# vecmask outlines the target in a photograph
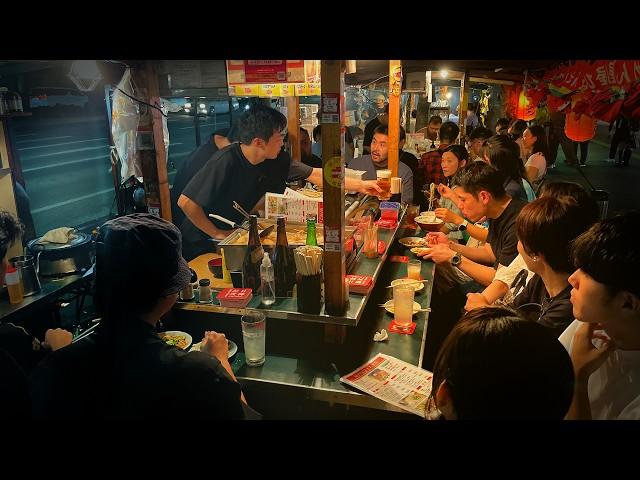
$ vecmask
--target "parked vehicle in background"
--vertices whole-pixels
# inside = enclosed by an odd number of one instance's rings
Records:
[[[29,106],[31,110],[47,107],[51,109],[84,109],[87,105],[89,101],[89,97],[84,93],[76,89],[56,87],[35,87],[30,90],[29,99]]]
[[[171,97],[168,100],[175,104],[179,105],[183,108],[183,113],[193,115],[197,112],[199,116],[212,116],[215,114],[229,114],[229,99],[211,99],[204,97]],[[231,98],[232,108],[235,111],[241,109],[237,98]]]

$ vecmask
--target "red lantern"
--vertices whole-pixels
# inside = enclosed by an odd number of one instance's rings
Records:
[[[536,116],[536,106],[530,99],[527,95],[524,89],[520,93],[518,97],[518,102],[516,110],[516,118],[527,121],[533,120]]]

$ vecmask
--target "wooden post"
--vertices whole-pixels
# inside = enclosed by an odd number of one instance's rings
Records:
[[[300,123],[299,119],[300,115],[299,104],[299,97],[296,96],[292,97],[287,97],[286,100],[288,124],[287,129],[289,142],[291,146],[291,157],[296,161],[301,161],[300,132]]]
[[[464,131],[467,111],[467,106],[469,99],[469,88],[470,84],[469,77],[469,72],[467,69],[463,74],[461,81],[461,91],[459,107],[459,125],[461,134],[459,138],[459,143],[464,145],[464,137],[469,135],[471,133]]]
[[[388,139],[388,169],[391,170],[393,178],[398,176],[399,147],[398,148],[399,138],[400,116],[400,99],[402,80],[402,69],[400,60],[389,60],[389,113],[388,128],[389,132]]]
[[[172,221],[167,165],[167,153],[164,143],[163,115],[161,111],[155,108],[151,108],[152,118],[153,134],[155,149],[155,155],[160,203],[160,215],[164,220]],[[157,72],[152,62],[148,61],[146,65],[147,82],[150,104],[160,106],[160,98]],[[196,118],[198,112],[196,104]]]
[[[321,119],[324,217],[324,288],[325,312],[330,315],[341,315],[345,312],[346,300],[344,287],[345,269],[344,234],[344,171],[342,123],[342,117],[344,105],[344,82],[345,62],[337,60],[321,60]],[[325,341],[331,343],[343,343],[347,327],[325,324]]]

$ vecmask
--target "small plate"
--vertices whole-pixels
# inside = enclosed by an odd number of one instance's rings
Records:
[[[385,310],[390,313],[394,315],[394,304],[393,299],[387,301],[384,305]],[[413,314],[415,314],[420,311],[421,307],[420,304],[414,301],[413,304]]]
[[[432,249],[429,247],[415,247],[410,249],[411,252],[417,255],[422,255],[429,252]]]
[[[407,247],[416,247],[420,246],[425,247],[427,246],[427,242],[426,238],[420,237],[405,237],[398,240],[401,244]]]
[[[187,350],[192,343],[192,337],[188,333],[180,331],[166,331],[164,332],[158,332],[158,336],[169,345],[175,346],[184,350]],[[186,342],[186,346],[179,347],[177,343],[170,343],[164,338],[168,336],[175,337],[182,337]],[[174,339],[177,340],[177,338]]]
[[[424,287],[424,282],[416,282],[415,280],[407,278],[402,278],[400,279],[396,279],[391,282],[391,286],[395,286],[399,284],[406,283],[411,283],[414,285],[414,289],[416,292],[422,290]]]
[[[230,358],[237,353],[238,349],[236,343],[230,340],[228,340],[228,358]],[[200,351],[201,346],[202,342],[197,342],[199,343],[194,344],[191,349],[190,351]]]

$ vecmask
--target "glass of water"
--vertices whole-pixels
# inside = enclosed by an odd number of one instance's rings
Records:
[[[265,353],[266,321],[264,313],[256,311],[245,314],[241,317],[241,321],[246,365],[251,366],[259,366],[265,363]]]

